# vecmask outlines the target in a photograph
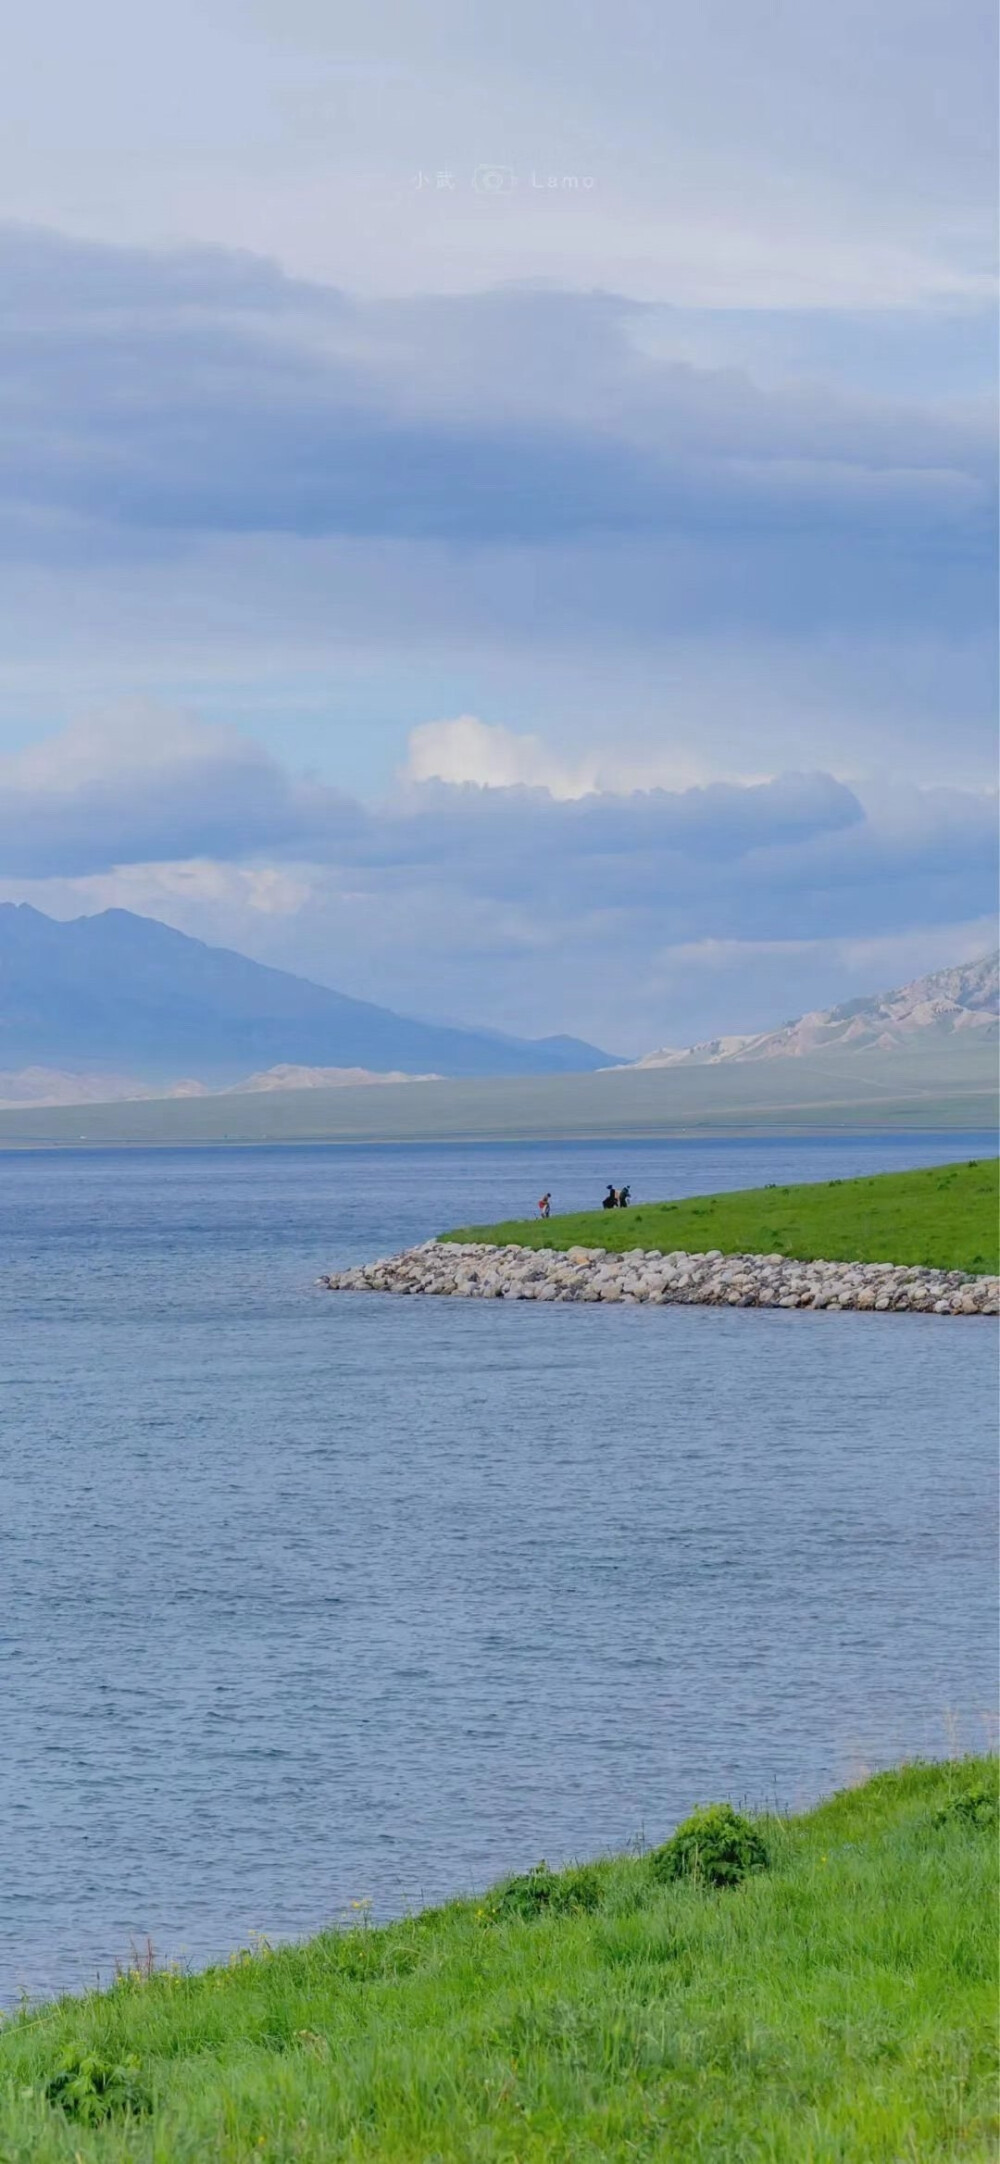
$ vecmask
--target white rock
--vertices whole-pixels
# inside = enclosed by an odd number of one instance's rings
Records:
[[[318,1281],[330,1290],[522,1300],[539,1302],[574,1301],[661,1305],[698,1303],[714,1305],[892,1312],[933,1312],[939,1315],[996,1315],[1000,1306],[1000,1279],[919,1267],[818,1260],[806,1264],[774,1255],[723,1255],[717,1249],[704,1254],[633,1249],[624,1254],[576,1246],[567,1252],[485,1244],[429,1241],[399,1255],[327,1275]]]

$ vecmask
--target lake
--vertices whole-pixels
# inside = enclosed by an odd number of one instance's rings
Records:
[[[371,1899],[377,1916],[483,1885],[507,1870],[663,1837],[681,1813],[714,1796],[794,1806],[900,1755],[984,1745],[994,1704],[996,1331],[987,1323],[918,1316],[338,1298],[316,1288],[319,1272],[417,1241],[450,1224],[528,1213],[545,1187],[561,1210],[596,1203],[610,1179],[640,1199],[961,1159],[995,1150],[994,1136],[838,1139],[1,1155],[3,1704],[0,1995],[90,1983],[150,1935],[160,1956],[204,1963],[250,1939],[305,1933]]]

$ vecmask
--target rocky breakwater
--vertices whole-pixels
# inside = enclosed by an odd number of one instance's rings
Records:
[[[952,1316],[996,1315],[1000,1309],[1000,1278],[889,1264],[791,1260],[780,1255],[662,1252],[635,1249],[622,1253],[579,1247],[562,1250],[431,1241],[388,1258],[334,1273],[319,1281],[331,1290],[518,1300],[711,1305],[719,1306],[933,1313]]]

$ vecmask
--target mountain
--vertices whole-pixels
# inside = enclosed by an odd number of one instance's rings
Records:
[[[0,904],[0,1071],[40,1068],[61,1070],[61,1082],[97,1073],[126,1082],[169,1084],[189,1075],[215,1087],[243,1080],[249,1072],[278,1066],[351,1068],[460,1077],[586,1072],[609,1064],[609,1054],[571,1037],[523,1040],[488,1031],[441,1026],[414,1020],[181,934],[155,920],[117,909],[64,922],[52,920],[28,905]]]
[[[981,1042],[999,1036],[1000,950],[979,960],[933,973],[896,990],[854,1000],[827,1010],[817,1010],[778,1029],[755,1035],[719,1037],[682,1050],[660,1049],[631,1064],[639,1068],[714,1065],[808,1055],[826,1050],[890,1050],[974,1031]]]

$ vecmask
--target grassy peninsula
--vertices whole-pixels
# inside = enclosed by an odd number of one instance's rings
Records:
[[[550,2164],[671,2159],[810,2164],[919,2164],[995,2156],[996,1761],[967,1760],[884,1773],[797,1819],[761,1819],[745,1830],[729,1883],[717,1883],[711,1833],[657,1852],[550,1873],[540,1867],[488,1894],[380,1928],[359,1926],[274,1953],[263,1947],[198,1976],[136,1968],[107,1991],[14,2015],[0,2035],[0,2156],[9,2164],[246,2164],[260,2158],[288,2164]]]
[[[998,1159],[992,1158],[913,1171],[842,1180],[730,1192],[661,1203],[638,1203],[624,1210],[590,1212],[467,1228],[442,1235],[445,1239],[565,1250],[573,1246],[629,1250],[775,1254],[806,1261],[882,1262],[995,1274],[1000,1266]]]

